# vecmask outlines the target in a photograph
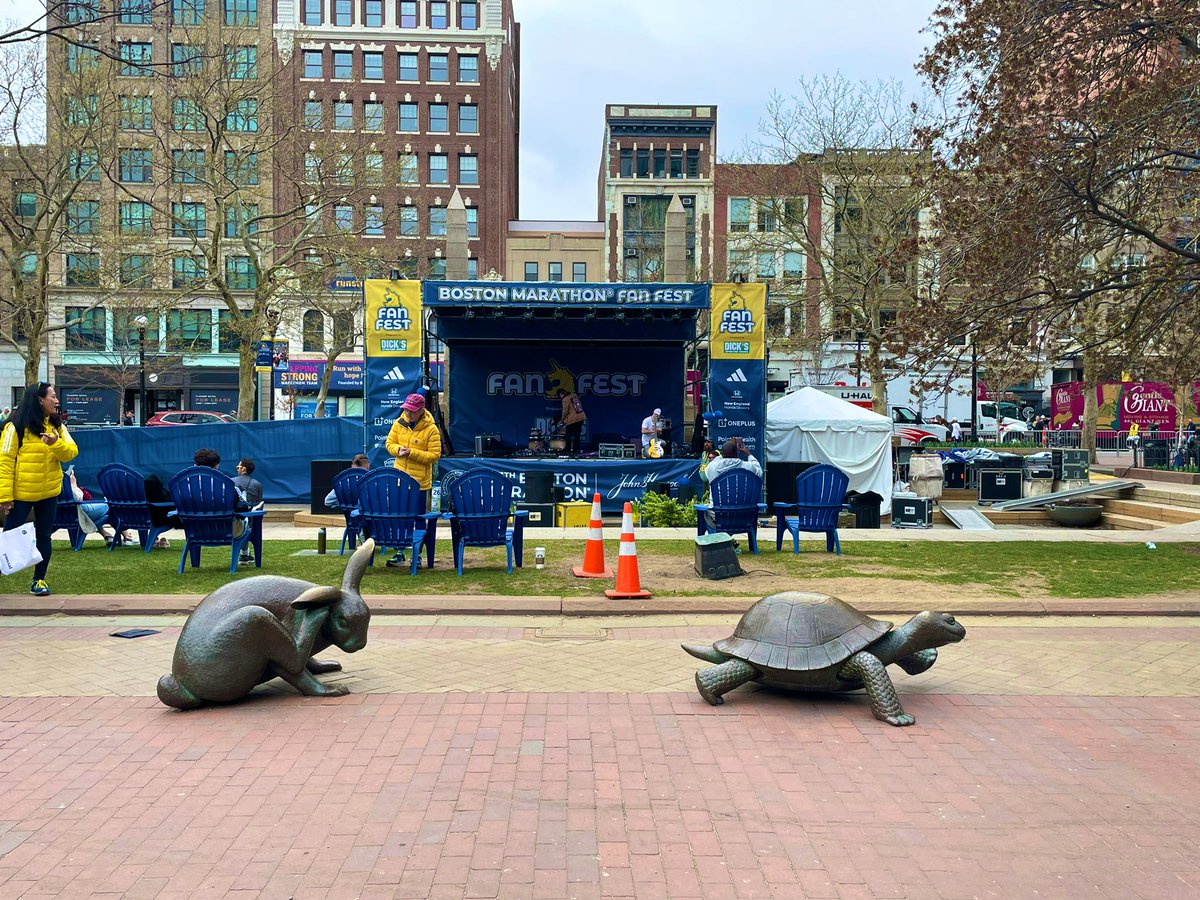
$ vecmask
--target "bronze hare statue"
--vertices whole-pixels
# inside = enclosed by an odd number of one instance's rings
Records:
[[[279,676],[304,695],[315,696],[347,694],[345,685],[325,685],[313,674],[341,670],[340,662],[314,660],[313,655],[333,645],[350,654],[365,647],[371,613],[360,594],[360,581],[376,547],[369,539],[349,559],[341,587],[322,587],[303,580],[271,575],[257,576],[226,584],[202,599],[185,623],[175,650],[171,673],[158,680],[157,695],[164,704],[181,709],[193,709],[208,703],[235,701],[249,693],[258,685]]]

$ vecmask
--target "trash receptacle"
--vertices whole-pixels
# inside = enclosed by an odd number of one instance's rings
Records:
[[[1161,439],[1150,439],[1143,442],[1143,463],[1148,468],[1160,467],[1165,469],[1169,463],[1169,448],[1168,441]]]
[[[855,518],[855,528],[868,529],[881,529],[881,507],[882,497],[874,492],[854,493],[848,500]]]

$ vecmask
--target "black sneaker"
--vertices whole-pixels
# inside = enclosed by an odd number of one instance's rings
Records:
[[[386,561],[386,566],[394,568],[404,566],[406,563],[406,557],[403,552],[399,552]]]

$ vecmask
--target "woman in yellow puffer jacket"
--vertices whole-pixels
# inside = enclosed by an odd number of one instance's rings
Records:
[[[21,402],[0,433],[0,513],[5,514],[4,531],[20,528],[33,514],[37,546],[43,560],[35,567],[31,593],[43,597],[51,593],[45,580],[51,553],[51,539],[63,477],[62,465],[78,456],[78,448],[59,417],[57,396],[53,386],[43,381],[27,387]]]

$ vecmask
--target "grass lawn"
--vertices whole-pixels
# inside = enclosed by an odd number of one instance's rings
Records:
[[[1004,597],[1043,596],[1064,598],[1133,597],[1200,587],[1200,544],[1163,544],[1151,552],[1144,545],[1046,542],[979,543],[925,542],[846,543],[841,558],[823,552],[823,542],[804,541],[801,556],[764,547],[758,557],[745,552],[739,559],[751,575],[774,577],[793,589],[805,589],[807,579],[865,578],[953,585],[984,585]],[[229,550],[218,548],[203,550],[201,568],[178,575],[179,545],[147,555],[132,547],[110,553],[97,541],[89,541],[81,553],[73,553],[65,542],[56,542],[47,582],[57,594],[207,593],[230,579],[263,574],[285,575],[324,584],[339,583],[348,556],[292,556],[295,552],[313,547],[311,542],[272,541],[264,544],[264,567],[243,566],[235,577],[228,574]],[[571,578],[568,566],[579,563],[583,546],[565,542],[546,542],[550,558],[544,571],[532,567],[532,542],[526,541],[526,568],[504,573],[504,549],[468,550],[464,578],[456,576],[448,552],[438,557],[435,569],[421,569],[416,579],[403,570],[386,569],[381,553],[363,580],[364,594],[477,594],[591,596],[610,586],[609,582]],[[643,585],[661,596],[738,596],[758,593],[749,578],[705,582],[692,572],[693,546],[690,541],[640,541],[638,548]],[[28,573],[8,577],[0,583],[0,592],[26,592]],[[615,543],[608,548],[607,564],[616,567]]]

